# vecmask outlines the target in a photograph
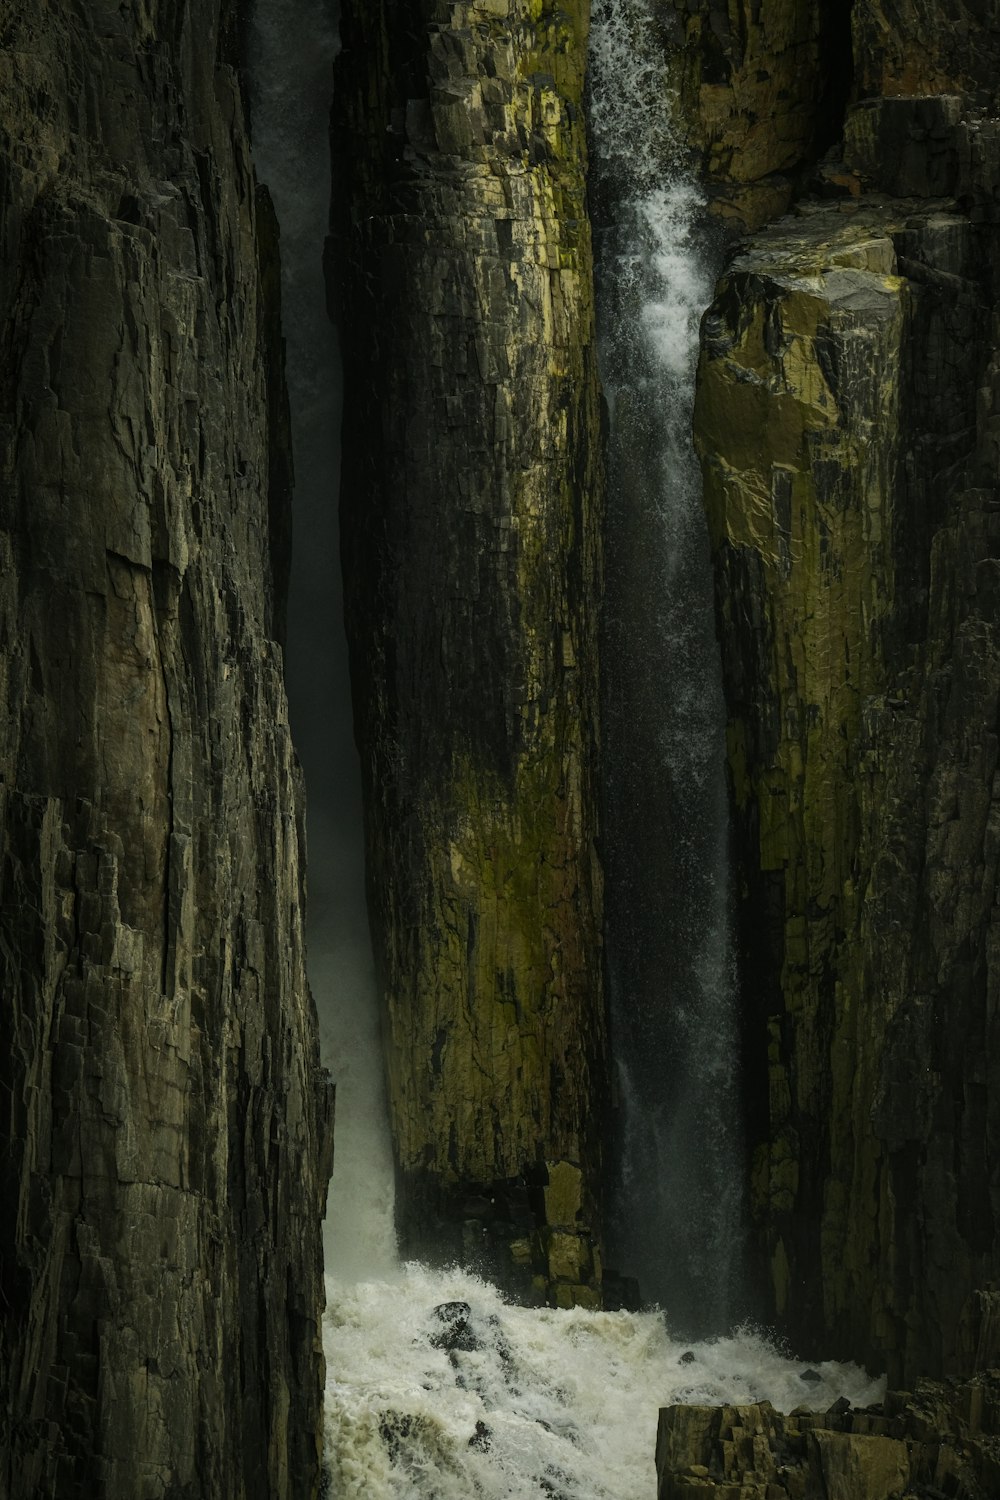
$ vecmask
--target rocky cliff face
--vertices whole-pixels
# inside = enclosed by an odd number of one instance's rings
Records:
[[[755,1213],[774,1308],[796,1336],[904,1374],[969,1369],[996,1356],[997,1184],[991,1167],[1000,1128],[989,1070],[996,1047],[998,626],[997,395],[997,124],[981,107],[998,35],[970,13],[856,3],[853,12],[854,81],[841,159],[829,158],[814,176],[815,198],[740,247],[705,321],[696,419],[717,568],[742,899]]]
[[[786,210],[805,169],[837,139],[851,77],[851,5],[835,0],[731,0],[726,6],[706,0],[672,0],[672,26],[668,20],[667,62],[677,94],[675,115],[678,131],[690,149],[695,169],[717,214],[736,228],[757,228]]]
[[[393,4],[345,5],[336,99],[334,293],[343,325],[347,398],[342,514],[348,623],[366,798],[369,895],[384,1013],[391,1112],[399,1176],[398,1215],[404,1248],[483,1263],[529,1295],[592,1301],[601,1272],[595,1256],[600,1109],[606,1067],[600,964],[601,883],[593,846],[600,501],[599,431],[581,100],[587,6],[545,13],[518,0],[464,4],[427,4],[416,18]]]
[[[843,1397],[825,1414],[801,1408],[784,1417],[767,1403],[713,1408],[674,1406],[661,1410],[657,1440],[658,1500],[786,1500],[916,1500],[917,1496],[961,1495],[967,1500],[991,1500],[1000,1484],[997,1439],[1000,1434],[1000,1376],[995,1372],[945,1384],[922,1379],[913,1391],[890,1391],[878,1406],[854,1411]]]
[[[78,8],[24,1],[0,22],[0,463],[0,994],[0,1178],[0,1386],[3,1396],[0,1490],[16,1497],[304,1496],[316,1492],[321,1381],[319,1224],[329,1169],[329,1106],[303,967],[301,802],[282,689],[280,638],[288,495],[274,282],[275,231],[266,201],[256,201],[233,48],[236,12],[214,0],[168,0],[157,7],[97,0]]]

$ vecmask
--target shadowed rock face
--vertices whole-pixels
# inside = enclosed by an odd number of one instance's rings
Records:
[[[345,5],[336,99],[334,293],[343,323],[347,396],[342,514],[348,623],[366,801],[369,897],[381,989],[403,1248],[484,1263],[528,1294],[592,1301],[600,1273],[592,1251],[601,1102],[605,1075],[594,776],[600,492],[590,237],[584,202],[584,138],[580,107],[586,40],[586,7],[550,14],[507,0],[500,4],[425,5],[418,17],[393,5]]]
[[[678,130],[689,146],[714,212],[736,228],[756,228],[785,211],[803,168],[836,139],[850,81],[850,0],[732,0],[726,7],[707,0],[672,0],[675,15],[668,24],[671,79],[678,91]]]
[[[799,1408],[786,1417],[766,1403],[712,1408],[676,1406],[661,1409],[657,1442],[658,1500],[706,1500],[737,1495],[743,1500],[805,1500],[821,1495],[833,1500],[901,1500],[905,1496],[959,1494],[971,1500],[993,1500],[1000,1476],[996,1453],[1000,1424],[1000,1385],[996,1370],[963,1382],[918,1381],[914,1391],[889,1391],[879,1406],[855,1411],[842,1397],[825,1414]]]
[[[1000,556],[997,504],[998,122],[979,113],[981,64],[972,16],[942,18],[926,37],[914,7],[859,4],[854,9],[855,100],[848,109],[842,162],[828,162],[820,186],[841,202],[809,202],[741,246],[705,319],[695,423],[715,548],[742,910],[754,1214],[771,1306],[798,1342],[887,1365],[893,1378],[973,1368],[997,1356],[998,1188],[990,1166],[1000,1134],[990,1059],[996,1055],[998,634],[995,585]],[[996,50],[995,27],[979,31],[982,54]]]
[[[329,1105],[303,967],[301,798],[287,724],[279,645],[289,481],[277,323],[274,226],[266,201],[257,202],[231,45],[234,18],[215,0],[166,0],[155,8],[104,2],[64,8],[23,0],[0,26],[0,988],[0,1299],[0,1387],[4,1391],[0,1491],[18,1497],[310,1496],[318,1480],[320,1223],[329,1168]]]
[[[1000,42],[995,0],[958,0],[944,8],[929,0],[854,0],[851,6],[857,95],[861,99],[871,97],[924,96],[960,93],[977,106],[995,103]]]

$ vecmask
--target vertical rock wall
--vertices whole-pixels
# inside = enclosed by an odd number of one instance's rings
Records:
[[[0,1402],[0,1489],[6,1497],[305,1497],[316,1492],[321,1385],[319,1224],[329,1169],[329,1107],[303,966],[301,797],[287,725],[279,639],[288,492],[274,270],[275,232],[266,201],[257,202],[231,42],[235,17],[216,0],[59,6],[28,0],[0,12],[0,841]]]
[[[840,0],[705,0],[671,0],[675,14],[668,25],[667,50],[672,80],[677,90],[677,127],[686,140],[715,212],[736,227],[757,228],[786,209],[804,168],[836,138],[850,80],[850,4]]]
[[[998,1187],[993,1166],[1000,1127],[990,1066],[997,1049],[997,752],[1000,655],[996,594],[1000,533],[997,526],[998,122],[983,113],[985,73],[996,67],[997,31],[970,13],[858,2],[853,8],[854,81],[841,162],[829,162],[814,183],[833,202],[800,201],[796,213],[747,243],[726,274],[705,323],[696,424],[716,553],[742,895],[755,1216],[773,1307],[798,1342],[870,1360],[896,1378],[973,1368],[997,1357]]]
[[[347,613],[366,800],[369,896],[384,1012],[391,1112],[399,1176],[398,1217],[404,1249],[479,1261],[529,1294],[592,1301],[600,1273],[593,1246],[605,1042],[599,948],[601,886],[594,846],[600,479],[590,240],[584,201],[585,143],[580,108],[588,10],[545,11],[519,0],[424,5],[416,14],[387,3],[345,5],[336,99],[334,283],[344,334],[346,386],[343,528]]]

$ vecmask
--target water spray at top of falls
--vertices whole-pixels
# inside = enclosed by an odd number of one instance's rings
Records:
[[[701,192],[684,170],[671,115],[667,43],[650,0],[596,0],[591,26],[589,108],[601,377],[611,414],[608,472],[607,589],[603,638],[607,942],[612,1031],[620,1104],[610,1248],[621,1269],[638,1276],[644,1297],[661,1301],[677,1327],[720,1332],[732,1322],[741,1246],[743,1160],[739,1120],[737,999],[729,917],[728,828],[721,671],[714,631],[711,567],[691,428],[700,318],[712,297],[715,275]]]
[[[594,150],[593,171],[600,199],[613,201],[613,225],[599,225],[598,244],[614,258],[614,277],[627,283],[618,289],[618,299],[636,298],[636,322],[629,332],[619,325],[617,342],[643,341],[658,373],[674,384],[691,386],[696,361],[700,318],[712,295],[714,276],[698,246],[697,218],[705,203],[699,187],[683,170],[671,116],[672,100],[664,41],[648,0],[598,0],[592,13],[589,68],[589,128]],[[612,364],[604,380],[613,395],[621,373]]]

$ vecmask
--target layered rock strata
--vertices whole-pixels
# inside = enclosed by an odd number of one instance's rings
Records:
[[[595,853],[596,625],[600,556],[599,414],[595,371],[590,236],[584,201],[585,141],[580,113],[587,7],[544,12],[519,0],[427,5],[416,19],[389,5],[345,5],[335,107],[335,218],[330,274],[343,328],[347,389],[342,517],[347,616],[366,802],[369,897],[380,985],[399,1190],[397,1215],[404,1249],[483,1264],[531,1296],[593,1301],[600,1275],[594,1242],[605,1041],[600,966],[601,880]]]
[[[919,1382],[914,1391],[890,1391],[879,1406],[856,1411],[843,1399],[823,1415],[802,1408],[785,1417],[767,1403],[714,1408],[677,1406],[661,1409],[657,1441],[658,1500],[813,1500],[915,1500],[952,1494],[967,1500],[991,1500],[1000,1487],[1000,1372],[995,1371],[962,1383]]]
[[[742,902],[755,1217],[774,1309],[798,1338],[888,1367],[893,1378],[974,1368],[997,1357],[998,1189],[991,1167],[1000,1127],[989,1067],[996,1049],[998,812],[996,778],[1000,660],[995,584],[1000,558],[997,480],[997,122],[976,111],[981,62],[936,63],[925,85],[963,92],[908,98],[909,75],[895,77],[891,98],[864,97],[898,51],[912,58],[924,47],[900,10],[877,24],[881,51],[872,51],[873,5],[854,6],[857,99],[847,115],[841,203],[810,204],[753,239],[732,262],[705,323],[696,423],[716,558]],[[957,31],[942,17],[933,55],[954,60]]]
[[[672,0],[674,14],[668,33],[668,58],[671,80],[677,91],[676,128],[691,152],[695,171],[706,187],[711,209],[735,229],[756,229],[785,211],[807,167],[837,139],[851,79],[851,7],[836,0],[730,0],[725,6],[713,0]]]
[[[320,1225],[330,1164],[329,1101],[302,962],[302,796],[288,731],[279,644],[289,481],[273,271],[276,235],[266,201],[257,201],[234,57],[235,9],[214,0],[167,0],[156,8],[99,0],[74,8],[24,0],[0,22],[0,454],[0,994],[0,1300],[0,1489],[6,1497],[301,1497],[316,1493],[322,1375]]]

